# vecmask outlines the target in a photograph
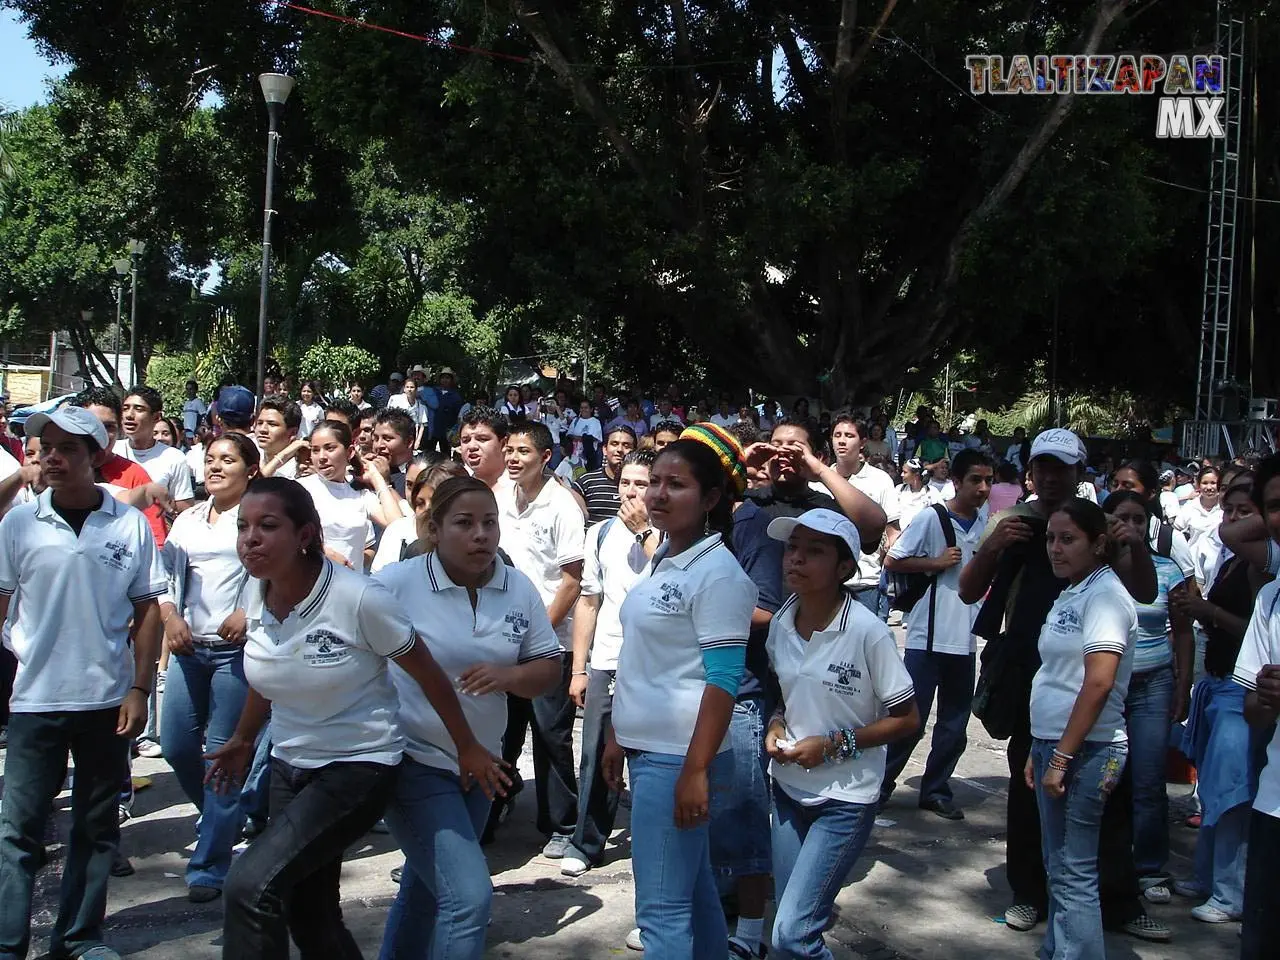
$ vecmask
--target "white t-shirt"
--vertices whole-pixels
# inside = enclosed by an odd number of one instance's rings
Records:
[[[546,480],[535,499],[521,511],[517,502],[521,494],[514,485],[499,498],[499,518],[501,529],[501,544],[515,566],[534,583],[545,607],[550,606],[561,583],[562,567],[583,559],[584,547],[583,515],[572,495],[554,480]],[[568,615],[555,630],[565,650],[570,648],[572,617]]]
[[[208,405],[199,398],[185,400],[182,410],[184,432],[194,436],[199,423],[199,419],[207,415],[209,410]]]
[[[1217,529],[1222,524],[1222,508],[1217,502],[1210,510],[1203,506],[1199,497],[1194,497],[1183,505],[1172,521],[1176,529],[1182,532],[1193,545],[1206,534]]]
[[[1103,652],[1121,655],[1115,682],[1095,724],[1084,739],[1093,742],[1127,742],[1124,709],[1138,636],[1136,605],[1112,569],[1104,565],[1079,584],[1067,587],[1053,604],[1039,638],[1041,665],[1033,681],[1031,700],[1032,737],[1055,741],[1063,735],[1085,678],[1085,655]]]
[[[194,484],[203,484],[205,479],[205,460],[206,450],[204,445],[197,443],[186,453],[185,458],[192,473]]]
[[[595,670],[616,670],[623,637],[620,608],[631,588],[644,573],[649,561],[642,546],[620,518],[613,517],[591,526],[586,534],[582,595],[601,597],[591,649],[590,667]]]
[[[1200,587],[1201,596],[1207,596],[1221,568],[1232,555],[1221,542],[1218,527],[1214,527],[1207,533],[1199,538],[1192,546],[1193,558],[1195,569],[1195,578]]]
[[[886,523],[901,523],[901,512],[897,493],[891,477],[884,471],[868,463],[864,463],[857,473],[846,479],[853,486],[883,509],[886,516]],[[846,584],[856,589],[878,587],[882,569],[879,549],[871,552],[863,552],[857,558],[858,570]],[[818,492],[830,494],[825,485],[815,481],[810,483],[810,487]],[[863,543],[864,550],[877,545]]]
[[[1016,468],[1020,473],[1025,468],[1021,461],[1021,455],[1022,445],[1019,443],[1013,443],[1007,449],[1005,455],[1005,460]]]
[[[194,499],[192,472],[184,454],[178,450],[158,441],[145,450],[135,449],[126,437],[116,442],[113,448],[114,453],[144,467],[152,480],[165,486],[171,498],[177,501]]]
[[[1280,581],[1273,581],[1263,586],[1258,595],[1238,656],[1233,676],[1235,682],[1250,691],[1256,691],[1258,674],[1264,666],[1280,662]],[[1267,763],[1261,772],[1253,809],[1268,816],[1280,818],[1280,728],[1272,736],[1267,749]]]
[[[709,418],[711,423],[726,429],[728,429],[738,422],[738,416],[732,413],[725,416],[716,413]]]
[[[416,401],[411,407],[403,394],[397,394],[389,399],[387,409],[400,409],[408,412],[415,425],[426,425],[429,421],[429,412],[427,406],[420,401]]]
[[[301,422],[296,435],[300,438],[309,438],[317,424],[324,420],[325,407],[317,403],[298,405],[301,412]]]
[[[418,539],[415,516],[404,516],[392,521],[382,532],[370,569],[370,573],[376,573],[385,567],[400,561],[402,551],[406,545],[414,543]]]
[[[397,719],[398,701],[386,661],[409,653],[417,637],[400,604],[381,586],[358,573],[325,560],[312,592],[280,624],[263,604],[264,583],[252,579],[246,589],[247,638],[244,650],[244,673],[249,685],[272,704],[272,755],[297,768],[316,769],[333,762],[368,762],[394,766],[401,759],[405,742]]]
[[[618,743],[627,748],[680,756],[687,752],[706,685],[702,650],[728,646],[745,646],[758,593],[757,589],[720,537],[716,532],[671,558],[662,546],[645,573],[633,586],[619,612],[625,639],[619,656],[612,718]],[[730,748],[727,734],[718,751]]]
[[[1181,510],[1181,502],[1174,491],[1166,490],[1162,490],[1159,496],[1159,502],[1165,518],[1171,523]]]
[[[483,662],[508,667],[544,658],[560,658],[560,647],[537,591],[527,577],[498,560],[490,580],[477,591],[477,604],[473,611],[466,589],[453,583],[434,553],[388,566],[374,577],[401,603],[434,659],[454,684],[467,669]],[[457,750],[443,722],[414,680],[397,666],[390,671],[399,695],[401,725],[407,738],[406,753],[420,763],[458,773]],[[494,754],[501,754],[501,740],[507,724],[507,697],[502,691],[476,696],[458,695],[462,711],[479,742]],[[464,626],[469,620],[473,628],[468,632]]]
[[[955,498],[955,490],[953,481],[949,479],[942,481],[934,479],[930,479],[925,488],[930,491],[931,503],[944,503]]]
[[[1089,480],[1083,480],[1078,485],[1076,494],[1078,498],[1087,500],[1093,503],[1098,503],[1096,486]]]
[[[595,417],[580,417],[573,422],[568,431],[568,435],[574,439],[573,450],[570,458],[575,466],[582,466],[585,462],[585,445],[583,441],[584,437],[594,438],[596,452],[599,453],[600,445],[603,441],[603,435],[600,421]]]
[[[1195,577],[1196,573],[1195,561],[1189,544],[1184,537],[1178,536],[1175,531],[1170,543],[1170,558],[1176,563],[1184,575],[1184,579]],[[1148,528],[1150,548],[1157,552],[1161,522],[1158,518],[1152,517]]]
[[[208,523],[214,501],[206,500],[181,513],[174,522],[161,552],[169,578],[169,588],[163,600],[175,604],[188,624],[194,639],[209,642],[220,641],[217,632],[226,618],[243,604],[242,591],[249,577],[236,552],[238,506],[220,515],[215,524]]]
[[[673,421],[684,426],[684,421],[673,412],[664,416],[661,412],[656,412],[650,416],[649,420],[650,430],[656,429],[659,423],[666,421]]]
[[[167,585],[158,549],[145,515],[104,492],[100,506],[87,516],[79,536],[53,508],[51,490],[47,490],[31,503],[12,508],[0,522],[0,593],[19,607],[10,631],[9,646],[19,662],[9,707],[14,712],[90,711],[119,706],[134,681],[133,656],[128,645],[129,624],[134,615],[133,603],[162,597]]]
[[[962,561],[937,575],[934,581],[934,629],[933,652],[966,655],[976,651],[976,641],[972,633],[972,626],[981,608],[981,602],[966,605],[959,597],[959,582],[961,571],[970,561],[981,543],[988,519],[988,512],[984,504],[967,532],[955,517],[948,513],[948,520],[954,532],[956,546],[961,550]],[[919,512],[890,549],[888,555],[896,559],[915,557],[938,557],[948,548],[939,517],[934,509],[930,508]],[[930,598],[927,592],[906,615],[906,649],[927,650]]]
[[[1174,491],[1180,505],[1197,496],[1196,488],[1193,484],[1187,483],[1176,487]]]
[[[363,572],[364,568],[364,550],[374,545],[375,539],[371,516],[379,510],[379,498],[370,490],[356,490],[348,483],[334,483],[317,474],[312,474],[296,481],[309,492],[317,509],[323,528],[324,544],[346,558],[354,570]]]
[[[916,514],[933,503],[935,495],[931,487],[927,483],[918,491],[912,491],[906,483],[898,485],[896,489],[899,506],[899,521],[900,529],[905,530],[909,525]]]
[[[913,698],[913,684],[900,656],[890,629],[849,595],[826,629],[814,632],[807,642],[795,629],[796,598],[788,600],[771,621],[766,648],[781,688],[785,713],[786,737],[795,741],[841,728],[862,728],[886,716],[889,710]],[[829,799],[861,804],[874,803],[878,798],[885,769],[887,748],[883,745],[864,749],[859,757],[806,769],[794,764],[770,763],[770,774],[798,803],[813,805]]]

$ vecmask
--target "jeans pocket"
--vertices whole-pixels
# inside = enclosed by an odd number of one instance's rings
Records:
[[[1111,794],[1118,784],[1123,773],[1127,757],[1127,746],[1123,744],[1115,744],[1105,749],[1102,754],[1102,763],[1100,768],[1099,783],[1100,794],[1105,798]]]

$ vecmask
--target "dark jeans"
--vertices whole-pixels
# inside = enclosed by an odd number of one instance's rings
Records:
[[[1010,739],[1007,751],[1010,773],[1008,796],[1006,854],[1008,880],[1013,891],[1013,902],[1034,906],[1047,915],[1047,883],[1041,848],[1040,822],[1036,794],[1026,786],[1023,770],[1032,745],[1028,728]],[[1132,853],[1132,779],[1127,764],[1119,784],[1106,800],[1100,828],[1098,867],[1103,926],[1114,930],[1145,912],[1139,899],[1139,888]]]
[[[604,780],[601,763],[608,732],[611,728],[612,690],[615,672],[590,669],[582,729],[582,751],[579,781],[586,796],[585,802],[579,802],[577,822],[572,844],[588,863],[597,865],[601,863],[605,846],[614,826],[620,795],[608,787]]]
[[[920,725],[915,735],[889,744],[881,797],[891,794],[913,751],[923,737],[936,691],[938,707],[931,745],[919,791],[920,803],[938,800],[952,801],[953,793],[949,781],[967,745],[967,727],[974,690],[975,670],[975,655],[958,655],[909,649],[904,652],[904,662],[912,679],[920,715]]]
[[[227,960],[287,960],[291,934],[302,960],[362,960],[362,953],[342,920],[339,880],[344,850],[366,834],[381,816],[394,789],[399,767],[357,762],[334,762],[318,769],[299,769],[273,757],[271,762],[270,819],[266,829],[233,864],[224,885],[223,957]]]
[[[1254,810],[1251,814],[1248,832],[1248,849],[1242,922],[1241,960],[1268,960],[1274,956],[1280,939],[1280,875],[1275,868],[1280,859],[1280,819]]]
[[[567,694],[572,665],[570,653],[562,653],[562,678],[553,690],[531,700],[508,695],[508,723],[503,742],[503,758],[514,767],[523,751],[527,726],[532,726],[537,815],[536,828],[544,835],[570,837],[575,833],[578,817],[577,781],[573,758],[572,737],[576,706]]]
[[[31,908],[35,875],[46,864],[45,828],[66,776],[68,752],[76,764],[72,793],[72,828],[63,871],[58,914],[51,938],[51,956],[76,955],[103,943],[101,935],[111,865],[120,840],[118,801],[121,780],[127,776],[129,741],[116,735],[118,707],[94,711],[43,713],[15,713],[10,716],[3,799],[0,809],[0,960],[25,958],[29,949]]]
[[[13,653],[4,647],[0,645],[0,728],[7,727],[9,716],[9,704],[17,668],[17,660]]]

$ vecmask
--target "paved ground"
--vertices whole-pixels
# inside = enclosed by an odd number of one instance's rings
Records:
[[[990,957],[1035,957],[1041,935],[1008,931],[1000,919],[1008,899],[1003,869],[1005,764],[1001,744],[990,741],[974,721],[955,793],[968,815],[964,823],[952,824],[916,809],[913,789],[923,765],[924,744],[908,769],[908,778],[884,813],[868,849],[838,901],[839,918],[827,937],[839,960],[986,960]],[[532,832],[533,793],[527,790],[489,854],[496,891],[488,957],[528,960],[592,960],[633,955],[622,946],[634,914],[625,810],[606,865],[577,880],[560,876],[557,864],[540,856],[541,839]],[[123,827],[124,847],[137,869],[135,877],[111,881],[108,926],[110,941],[127,956],[145,960],[211,960],[220,956],[220,906],[193,907],[187,900],[182,879],[186,848],[193,839],[195,809],[184,801],[164,761],[139,760],[134,771],[154,778],[154,787],[137,794],[135,818]],[[401,858],[388,837],[372,835],[350,852],[343,876],[344,911],[367,957],[376,957],[388,905],[396,890],[387,873]],[[1208,926],[1189,919],[1190,902],[1176,900],[1172,905],[1150,907],[1151,913],[1173,927],[1172,944],[1146,944],[1122,935],[1109,937],[1107,956],[1121,960],[1173,960],[1229,957],[1236,954],[1238,925]],[[53,864],[42,875],[34,914],[37,936],[33,957],[42,949],[55,906],[60,852],[53,850]],[[1172,871],[1188,874],[1195,833],[1181,825],[1187,787],[1170,786],[1174,800]],[[59,835],[66,837],[67,815],[58,816]]]

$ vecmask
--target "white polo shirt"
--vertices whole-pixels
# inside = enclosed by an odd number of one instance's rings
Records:
[[[400,561],[402,552],[406,545],[417,541],[416,516],[404,516],[392,521],[383,531],[369,571],[375,573],[390,565]]]
[[[614,517],[591,526],[587,531],[582,590],[582,596],[597,596],[601,597],[591,649],[590,667],[595,670],[616,670],[623,637],[620,610],[630,590],[644,573],[649,561],[642,546],[620,518]]]
[[[79,536],[52,507],[52,490],[46,490],[34,502],[12,508],[0,522],[0,592],[18,607],[8,642],[18,661],[10,705],[12,712],[90,711],[119,706],[134,681],[133,656],[128,646],[129,624],[134,614],[134,603],[161,597],[167,586],[164,571],[146,516],[104,492],[98,509],[89,514]]]
[[[555,480],[548,477],[534,500],[521,510],[518,503],[521,492],[514,483],[498,497],[501,544],[516,568],[532,580],[546,608],[552,602],[561,582],[562,567],[583,559],[584,551],[583,514],[574,497]],[[570,649],[572,617],[568,616],[554,629],[564,650]]]
[[[1196,576],[1195,560],[1189,543],[1184,537],[1176,535],[1176,529],[1171,541],[1170,558],[1176,563],[1182,572],[1185,580]],[[1158,545],[1161,522],[1158,518],[1152,517],[1149,524],[1149,545],[1153,551],[1157,550]]]
[[[379,499],[373,491],[365,489],[357,490],[348,483],[334,483],[317,474],[311,474],[296,481],[309,492],[318,512],[323,528],[324,544],[348,559],[355,571],[364,571],[364,549],[373,546],[375,540],[373,526],[370,518],[379,508]]]
[[[162,600],[175,604],[190,627],[193,639],[206,642],[220,642],[217,632],[226,618],[243,603],[242,591],[249,577],[236,552],[238,506],[221,514],[213,525],[208,521],[214,501],[206,500],[183,512],[175,520],[161,554],[169,577],[169,588]]]
[[[954,532],[956,545],[961,551],[962,561],[937,575],[934,581],[934,611],[933,652],[968,656],[976,650],[976,641],[972,633],[973,624],[981,608],[981,602],[966,605],[959,597],[959,582],[961,571],[970,561],[980,545],[988,520],[988,512],[984,504],[967,532],[948,511],[948,520]],[[938,557],[948,548],[939,517],[932,507],[918,512],[887,554],[896,559],[915,557]],[[906,649],[929,650],[928,636],[930,597],[927,592],[906,615]]]
[[[244,674],[251,687],[272,703],[272,755],[295,767],[314,770],[334,762],[368,762],[394,766],[401,759],[405,741],[397,720],[398,700],[386,661],[410,652],[417,636],[401,605],[379,584],[326,558],[311,593],[280,623],[263,604],[264,583],[252,579],[246,589],[247,636],[244,657]]]
[[[625,641],[619,655],[612,720],[618,743],[627,748],[681,756],[687,752],[706,685],[702,651],[727,646],[745,646],[758,591],[717,532],[701,540],[674,557],[666,555],[663,545],[644,574],[633,586],[619,612]],[[730,748],[727,736],[718,751]]]
[[[1258,674],[1265,665],[1280,663],[1280,581],[1271,581],[1260,590],[1239,652],[1233,676],[1235,682],[1250,691],[1256,691]],[[1261,772],[1253,809],[1270,816],[1280,818],[1280,728],[1272,736],[1267,749],[1267,763]]]
[[[158,441],[145,450],[135,449],[127,438],[122,438],[114,444],[112,452],[142,466],[154,482],[164,485],[173,500],[190,500],[194,498],[192,471],[183,452]]]
[[[886,472],[868,463],[864,463],[857,473],[851,475],[846,481],[883,509],[886,516],[886,523],[901,523],[901,511],[899,505],[898,494],[892,479]],[[859,590],[879,586],[882,568],[879,550],[874,548],[871,553],[861,552],[857,558],[858,570],[846,585]],[[809,484],[812,489],[825,494],[830,493],[822,483],[814,481]],[[864,551],[869,547],[878,547],[878,545],[863,543]]]
[[[1084,656],[1102,651],[1121,655],[1113,688],[1095,724],[1085,738],[1089,742],[1127,742],[1124,709],[1138,636],[1136,605],[1111,567],[1103,566],[1077,585],[1067,587],[1053,604],[1039,637],[1041,665],[1034,678],[1031,697],[1032,736],[1045,740],[1056,740],[1062,736],[1085,679]]]
[[[891,630],[849,594],[827,629],[815,631],[807,642],[794,628],[798,602],[792,596],[771,620],[766,649],[780,685],[785,709],[786,737],[795,741],[843,728],[860,729],[887,715],[889,710],[910,700],[914,694],[912,681],[898,652]],[[828,799],[864,804],[878,801],[888,751],[884,745],[864,749],[858,758],[826,764],[807,770],[794,764],[770,764],[770,774],[789,794],[801,804],[816,804]]]
[[[1205,509],[1198,496],[1193,498],[1181,507],[1176,517],[1172,519],[1175,528],[1182,532],[1193,546],[1201,538],[1221,525],[1222,521],[1222,508],[1216,502],[1212,509]]]
[[[467,589],[451,581],[434,552],[385,567],[373,579],[386,588],[407,612],[415,628],[441,669],[456,685],[461,674],[478,663],[511,666],[545,658],[560,658],[560,647],[536,588],[525,575],[498,560],[489,581],[477,591],[477,604],[473,611]],[[406,754],[421,763],[458,774],[457,749],[444,724],[415,681],[402,669],[394,665],[391,674],[400,698],[400,722],[407,739]],[[499,754],[507,720],[506,693],[495,692],[478,696],[458,695],[462,711],[479,742],[493,754]]]

